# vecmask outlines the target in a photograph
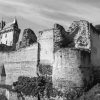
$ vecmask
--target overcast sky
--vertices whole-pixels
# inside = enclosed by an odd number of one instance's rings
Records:
[[[35,31],[35,33],[36,33],[41,30],[49,28],[52,28],[54,23],[58,23],[62,25],[66,28],[72,23],[72,21],[83,19],[84,19],[92,23],[94,24],[92,25],[99,24],[100,22],[100,0],[0,0],[0,21],[2,18],[7,21],[12,21],[15,16],[18,20],[19,27],[23,30],[24,28],[28,28],[28,27]]]

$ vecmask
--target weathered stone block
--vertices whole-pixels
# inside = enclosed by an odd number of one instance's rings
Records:
[[[76,50],[71,48],[62,48],[58,50],[54,55],[55,55],[55,59],[53,67],[53,73],[52,78],[54,86],[54,87],[62,89],[62,90],[65,89],[76,87],[81,88],[85,87],[85,85],[87,85],[91,83],[92,83],[91,73],[90,73],[92,69],[87,67],[91,67],[90,66],[89,64],[91,63],[85,63],[85,64],[84,66],[81,59],[82,59],[81,51],[80,50]],[[87,55],[86,57],[87,59],[89,55]]]

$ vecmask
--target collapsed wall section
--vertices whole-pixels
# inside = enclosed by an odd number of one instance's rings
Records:
[[[72,42],[72,38],[69,37],[69,33],[65,31],[64,27],[58,24],[54,24],[53,38],[54,48],[54,52],[55,52],[61,48],[65,47],[69,47],[67,46]]]
[[[80,23],[78,25],[79,29],[78,32],[74,38],[75,44],[75,48],[84,49],[89,50],[87,51],[91,50],[90,36],[89,23],[89,22],[83,20],[82,22],[82,20],[78,22]]]
[[[90,33],[90,23],[89,22],[84,20],[79,20],[81,21],[74,21],[71,25],[67,31],[67,33],[68,31],[70,35],[68,36],[73,40],[74,44],[73,47],[77,49],[80,49],[90,51],[91,50],[91,46]]]

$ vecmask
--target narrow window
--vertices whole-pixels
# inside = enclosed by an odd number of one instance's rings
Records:
[[[7,40],[6,43],[7,45]]]

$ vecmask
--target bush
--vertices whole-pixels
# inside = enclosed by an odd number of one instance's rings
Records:
[[[47,91],[48,89],[48,83],[46,78],[41,76],[42,77],[33,77],[33,78],[21,76],[17,79],[19,80],[13,83],[14,89],[17,93],[21,93],[27,96],[38,96],[39,93],[41,96],[44,96],[44,91],[46,90]],[[47,92],[45,92],[47,93],[49,92]]]
[[[7,97],[1,94],[0,95],[0,100],[9,100],[6,98]]]

